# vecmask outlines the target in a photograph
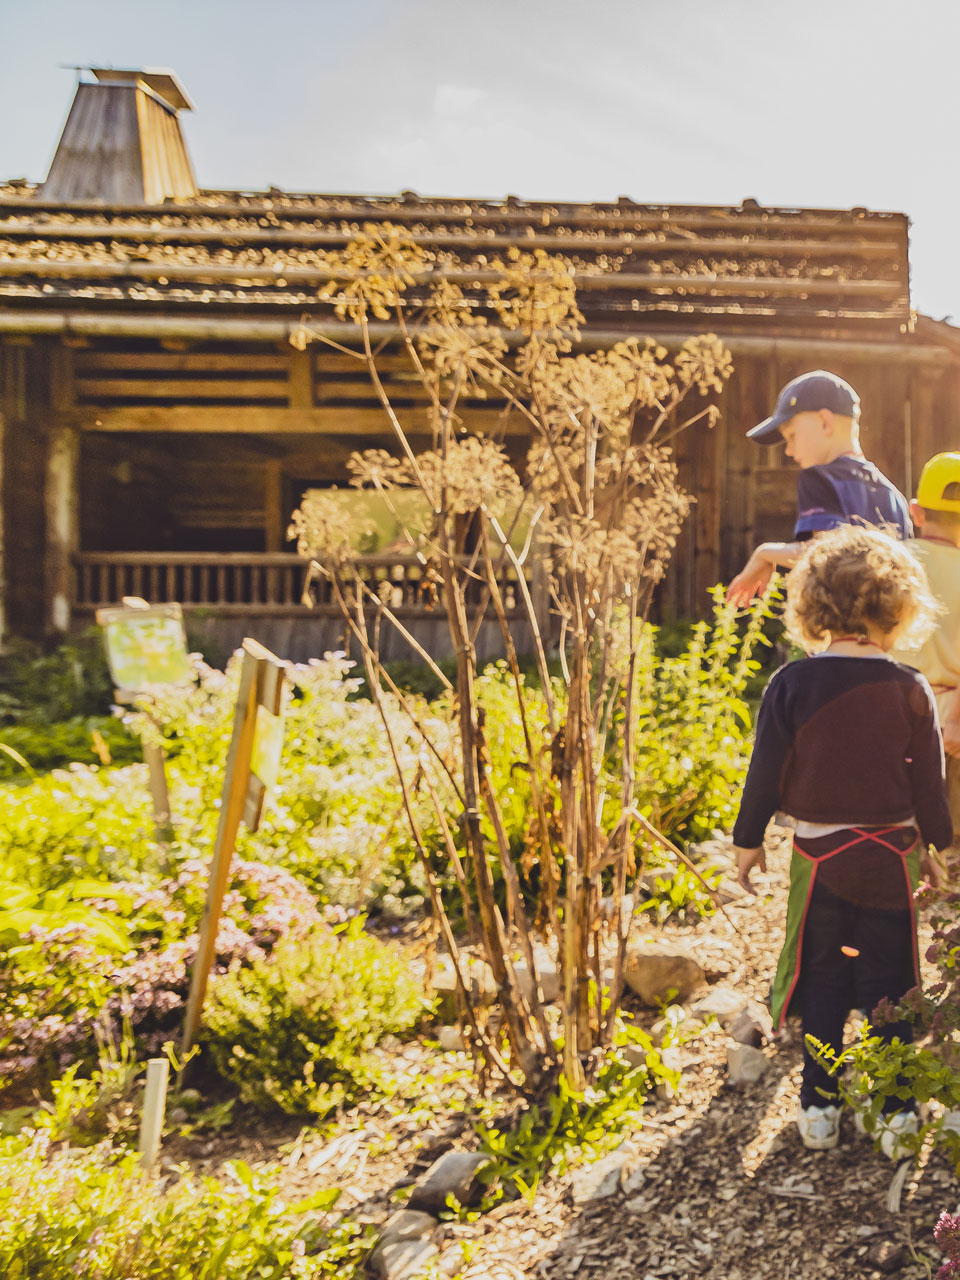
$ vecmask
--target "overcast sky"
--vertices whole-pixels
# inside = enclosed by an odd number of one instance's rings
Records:
[[[911,219],[913,304],[934,316],[960,316],[958,77],[960,73],[960,4],[955,0],[808,0],[789,6],[780,0],[471,0],[83,0],[0,0],[0,176],[43,179],[73,94],[74,74],[58,64],[172,67],[197,105],[184,124],[199,184],[208,187],[366,193],[395,192],[607,201],[624,194],[639,202],[736,204],[750,196],[764,205],[866,208],[907,212]]]

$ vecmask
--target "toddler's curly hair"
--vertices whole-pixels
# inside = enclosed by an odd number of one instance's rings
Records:
[[[845,525],[812,539],[787,579],[786,628],[791,639],[808,651],[823,649],[837,636],[867,636],[868,629],[876,628],[899,648],[918,648],[934,629],[941,608],[930,592],[925,572],[903,543],[877,527]]]

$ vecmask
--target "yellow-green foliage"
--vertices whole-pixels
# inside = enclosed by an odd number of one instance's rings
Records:
[[[398,947],[364,934],[357,922],[344,932],[319,931],[303,941],[280,943],[270,955],[245,968],[236,968],[211,984],[204,1036],[223,1075],[239,1085],[243,1098],[267,1109],[276,1108],[291,1114],[323,1114],[364,1089],[375,1087],[380,1076],[370,1052],[385,1035],[406,1032],[429,1008],[423,987],[410,971]]]
[[[349,1280],[358,1274],[370,1246],[357,1225],[332,1222],[328,1212],[338,1193],[327,1191],[297,1205],[283,1202],[275,1185],[240,1162],[228,1167],[232,1184],[186,1176],[164,1184],[141,1170],[136,1154],[117,1156],[107,1143],[82,1151],[52,1147],[48,1133],[29,1133],[0,1140],[0,1274],[7,1280],[330,1280]]]

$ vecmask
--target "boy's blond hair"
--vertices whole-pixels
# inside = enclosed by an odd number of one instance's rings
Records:
[[[931,594],[923,568],[900,541],[877,527],[844,525],[813,539],[787,578],[785,621],[789,638],[809,651],[825,648],[834,637],[866,637],[868,630],[875,628],[901,648],[918,647],[934,629],[941,608]]]

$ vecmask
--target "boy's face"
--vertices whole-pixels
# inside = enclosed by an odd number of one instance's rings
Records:
[[[786,455],[796,461],[801,468],[821,465],[832,460],[834,453],[834,416],[829,410],[801,411],[783,424],[780,429],[786,448]]]

